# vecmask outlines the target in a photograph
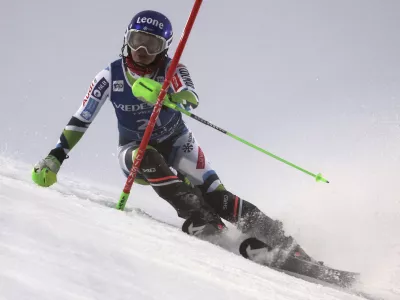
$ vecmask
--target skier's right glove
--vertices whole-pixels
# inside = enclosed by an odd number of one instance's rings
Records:
[[[141,77],[135,81],[135,82],[132,86],[132,94],[140,100],[152,105],[156,104],[162,87],[161,83],[146,77]],[[177,93],[169,94],[167,93],[164,98],[163,107],[164,108],[168,107],[176,110],[176,106],[177,106],[188,111],[197,107],[199,103],[196,97],[192,91],[184,90]]]
[[[157,102],[158,97],[162,87],[162,85],[158,82],[149,78],[144,77],[140,77],[142,78],[137,79],[132,86],[132,94],[138,99],[151,105],[155,105]]]
[[[47,157],[39,161],[34,167],[32,171],[32,180],[40,186],[44,187],[48,187],[52,185],[57,182],[57,174],[63,161],[66,157],[65,151],[61,148],[56,148],[51,150]]]

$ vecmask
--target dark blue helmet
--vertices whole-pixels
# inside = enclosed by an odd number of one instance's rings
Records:
[[[143,48],[150,54],[158,54],[168,49],[172,42],[173,36],[172,24],[166,16],[158,12],[150,10],[146,10],[135,15],[129,24],[125,34],[125,43],[133,50],[138,50],[139,48]]]

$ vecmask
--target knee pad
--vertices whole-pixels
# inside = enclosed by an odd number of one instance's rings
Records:
[[[161,179],[179,179],[176,175],[171,169],[167,163],[164,157],[154,148],[150,146],[147,146],[146,150],[141,162],[140,166],[139,171],[143,177],[145,177],[148,181],[157,180],[164,181]],[[138,153],[138,148],[132,153],[133,161]]]
[[[150,146],[147,146],[146,149],[145,154],[143,158],[140,166],[139,171],[135,179],[135,183],[142,185],[150,185],[145,176],[143,176],[142,167],[143,169],[143,164],[147,155],[149,149],[154,149],[152,150],[157,151],[156,149]],[[127,155],[130,155],[132,160],[131,161],[130,165],[131,167],[138,153],[139,148],[134,149],[136,150],[131,151],[131,153],[128,152]]]
[[[140,172],[143,167],[143,165],[149,164],[149,158],[150,160],[152,159],[148,157],[155,155],[152,153],[150,153],[150,151],[159,152],[153,147],[148,145],[147,147],[146,145],[146,149],[141,162],[139,170]],[[137,148],[131,153],[132,159],[132,163],[133,163],[137,156],[139,151],[139,148]]]

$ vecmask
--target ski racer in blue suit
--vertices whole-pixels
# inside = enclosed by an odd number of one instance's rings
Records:
[[[172,205],[180,217],[186,220],[183,226],[185,232],[197,235],[208,232],[218,232],[226,227],[222,219],[237,225],[242,232],[258,238],[273,247],[295,245],[293,239],[284,234],[281,222],[271,219],[252,204],[227,190],[210,164],[193,133],[184,122],[180,112],[167,108],[162,108],[141,164],[136,183],[151,186],[158,195]],[[111,101],[118,121],[119,139],[118,160],[123,173],[128,176],[137,150],[153,109],[153,106],[135,97],[130,88],[138,78],[144,77],[162,83],[172,60],[167,53],[173,38],[172,24],[167,17],[158,12],[147,10],[135,15],[126,30],[120,59],[116,60],[95,76],[81,105],[64,129],[55,148],[51,150],[47,156],[35,165],[32,174],[33,182],[46,187],[56,183],[56,175],[65,159],[84,134],[106,101]],[[199,99],[187,67],[179,63],[168,91],[169,100],[188,110],[196,108],[199,104]],[[296,251],[306,256],[298,245]]]

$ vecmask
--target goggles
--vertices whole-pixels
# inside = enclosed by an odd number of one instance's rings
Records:
[[[141,48],[144,48],[149,55],[155,55],[160,53],[166,49],[166,42],[164,38],[148,33],[136,30],[129,30],[127,34],[127,39],[126,41],[128,46],[134,51],[136,51]]]

